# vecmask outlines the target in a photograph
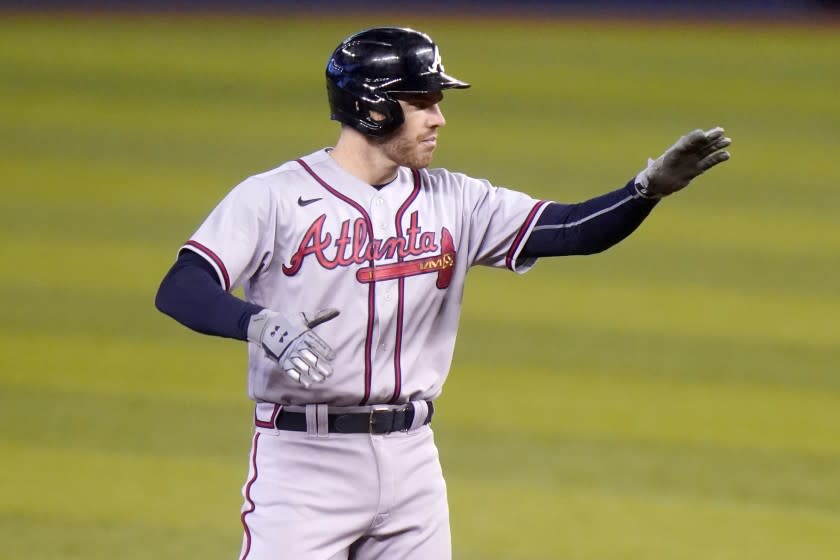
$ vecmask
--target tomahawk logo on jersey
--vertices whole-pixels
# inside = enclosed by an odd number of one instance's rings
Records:
[[[350,219],[342,221],[340,231],[336,236],[324,230],[325,214],[320,215],[307,230],[297,250],[291,258],[289,264],[282,267],[283,273],[291,277],[298,272],[306,257],[313,256],[323,268],[332,269],[336,267],[369,264],[365,267],[357,269],[356,278],[361,282],[392,279],[451,268],[456,260],[451,233],[443,226],[438,245],[436,232],[423,231],[419,221],[419,211],[413,211],[410,217],[409,225],[401,235],[380,239],[370,237],[365,219],[360,217],[354,221],[352,227]],[[439,251],[442,246],[447,250],[425,258],[404,260],[409,257],[419,257]],[[397,263],[388,266],[375,264],[396,258]],[[445,288],[447,284],[437,287]]]

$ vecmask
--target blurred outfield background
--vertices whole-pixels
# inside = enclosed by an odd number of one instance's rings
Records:
[[[527,276],[476,269],[468,286],[455,363],[434,423],[450,492],[455,560],[628,559],[836,559],[840,553],[840,155],[840,38],[837,27],[557,19],[258,17],[49,16],[0,13],[0,386],[0,559],[235,559],[240,543],[239,509],[250,435],[250,405],[245,396],[245,349],[240,343],[195,335],[153,310],[153,294],[179,247],[219,199],[242,178],[333,142],[338,127],[328,119],[323,82],[325,57],[340,39],[368,25],[400,23],[426,30],[440,43],[447,69],[475,86],[447,97],[443,107],[448,120],[435,163],[550,199],[574,202],[619,186],[688,129],[724,125],[733,139],[732,160],[660,206],[635,235],[604,255],[543,261]]]

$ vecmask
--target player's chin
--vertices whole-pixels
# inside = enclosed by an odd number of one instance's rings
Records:
[[[418,159],[417,164],[412,167],[419,169],[425,168],[431,165],[433,159],[431,155]]]
[[[414,155],[414,164],[410,167],[417,168],[424,168],[429,166],[432,162],[434,154],[435,148],[434,146],[421,146]]]
[[[413,169],[420,169],[428,167],[432,161],[432,153],[424,154],[416,154],[406,155],[398,161],[399,165]]]

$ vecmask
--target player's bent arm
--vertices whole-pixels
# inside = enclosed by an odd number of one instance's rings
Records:
[[[156,307],[161,311],[192,330],[206,334],[247,341],[248,327],[252,316],[262,311],[262,307],[242,300],[224,290],[219,283],[218,277],[211,265],[201,256],[189,250],[183,250],[175,263],[164,278],[158,290],[155,301]]]
[[[312,314],[302,313],[282,314],[239,299],[223,289],[213,268],[202,256],[184,249],[161,283],[155,301],[158,309],[191,329],[202,333],[247,341],[261,345],[267,356],[279,364],[286,375],[307,387],[314,383],[322,382],[332,374],[333,349],[311,329],[339,315],[338,310],[326,309]]]
[[[641,197],[635,186],[635,181],[630,181],[625,187],[577,204],[567,204],[551,203],[542,213],[531,233],[519,257],[521,259],[551,256],[584,255],[597,253],[605,250],[622,240],[632,233],[650,213],[658,201]]]

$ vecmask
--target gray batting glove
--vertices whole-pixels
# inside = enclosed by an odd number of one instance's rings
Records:
[[[731,144],[731,139],[725,136],[723,128],[718,127],[705,131],[697,129],[682,137],[656,160],[649,160],[647,168],[637,175],[635,185],[639,194],[646,198],[661,198],[684,188],[696,177],[712,167],[729,159],[731,155],[726,151],[719,151]]]
[[[335,357],[334,351],[325,341],[311,330],[315,327],[340,315],[337,309],[326,309],[319,311],[311,318],[302,312],[286,315],[265,309],[259,313],[252,316],[248,328],[248,340],[261,346],[269,357],[278,362],[288,376],[308,388],[314,383],[322,382],[333,373],[332,361]]]

